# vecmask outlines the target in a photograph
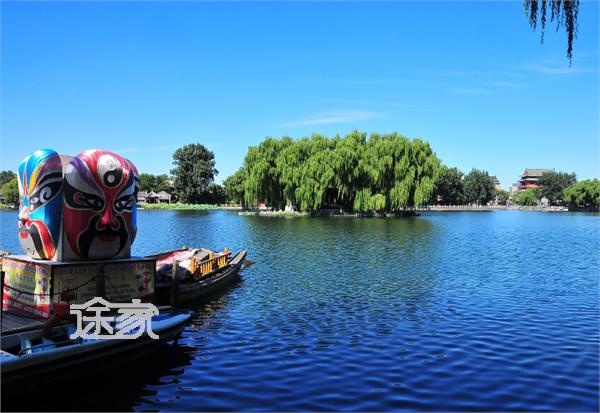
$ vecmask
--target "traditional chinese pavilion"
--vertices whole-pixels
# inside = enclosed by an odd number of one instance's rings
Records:
[[[518,185],[518,190],[527,190],[525,189],[535,188],[539,186],[539,180],[541,176],[545,173],[554,171],[551,169],[528,169],[526,168],[522,175]]]

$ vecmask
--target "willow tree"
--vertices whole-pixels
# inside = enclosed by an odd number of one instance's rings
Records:
[[[365,177],[361,185],[357,187],[356,195],[353,206],[356,211],[361,211],[365,212],[374,210],[376,198],[381,202],[381,198],[385,202],[384,209],[388,209],[390,202],[390,191],[394,183],[394,176],[393,171],[395,158],[394,153],[398,142],[393,142],[393,135],[381,135],[373,132],[366,143],[362,161]]]
[[[402,140],[396,145],[396,160],[394,166],[394,185],[390,191],[390,207],[394,210],[402,210],[411,209],[421,206],[430,200],[433,193],[434,185],[436,181],[441,173],[441,163],[432,150],[428,143],[420,139],[416,139],[411,142],[402,136]]]
[[[242,166],[232,175],[223,181],[223,187],[225,194],[227,198],[227,202],[232,203],[245,204],[245,189],[246,171],[244,167]]]
[[[334,185],[337,197],[337,202],[346,209],[352,209],[356,193],[366,182],[364,154],[366,144],[367,134],[362,132],[354,131],[342,138],[337,135],[334,139],[334,150],[331,162],[334,172]]]
[[[250,147],[245,160],[245,176],[244,189],[247,202],[263,200],[269,205],[280,207],[286,204],[294,206],[302,211],[311,211],[333,206],[351,210],[367,212],[396,211],[415,208],[428,201],[432,195],[434,183],[440,172],[440,162],[426,142],[418,139],[412,141],[404,136],[395,133],[385,135],[373,134],[369,137],[364,133],[355,131],[342,138],[338,136],[332,139],[317,134],[296,141],[286,138],[279,140],[268,138],[256,147]]]
[[[303,138],[285,147],[280,153],[276,161],[282,192],[282,196],[285,200],[286,204],[297,207],[296,192],[302,181],[302,165],[311,157],[311,141],[307,138]]]
[[[572,53],[574,40],[577,36],[578,26],[577,22],[580,0],[524,0],[524,10],[529,20],[530,27],[535,31],[538,26],[538,20],[541,27],[541,41],[543,44],[544,38],[544,34],[547,22],[548,10],[550,11],[550,21],[556,21],[556,28],[557,32],[563,25],[567,34],[567,57],[570,63],[572,62]]]
[[[244,184],[245,196],[247,204],[253,204],[262,201],[269,205],[279,207],[285,206],[285,201],[283,194],[279,171],[277,167],[277,159],[283,149],[292,143],[291,138],[283,138],[281,141],[273,138],[267,138],[258,147],[250,147],[244,161],[246,178]]]
[[[564,190],[564,200],[572,207],[593,209],[597,211],[600,206],[600,179],[589,179],[574,184]]]
[[[301,211],[310,211],[319,209],[326,205],[331,207],[336,201],[335,192],[335,171],[333,163],[333,159],[335,148],[335,141],[321,135],[313,134],[309,142],[310,148],[309,157],[306,161],[302,163],[299,169],[300,173],[300,183],[295,191],[297,206]]]

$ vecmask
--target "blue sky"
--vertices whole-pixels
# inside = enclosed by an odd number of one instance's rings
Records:
[[[582,2],[572,68],[567,64],[565,32],[556,33],[552,23],[541,46],[539,32],[531,32],[520,1],[509,2],[283,3],[126,2],[74,3],[1,3],[1,60],[2,112],[0,169],[15,169],[25,155],[43,146],[68,155],[92,148],[113,150],[131,159],[141,172],[167,173],[172,166],[172,151],[187,143],[201,142],[215,153],[220,182],[240,167],[248,147],[259,143],[266,136],[299,138],[315,132],[331,136],[356,129],[369,132],[396,132],[427,140],[444,163],[467,172],[475,166],[498,176],[506,189],[526,167],[575,171],[580,180],[600,176],[599,155],[598,2]]]

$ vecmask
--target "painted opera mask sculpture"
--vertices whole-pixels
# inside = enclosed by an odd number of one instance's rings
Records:
[[[19,238],[26,253],[34,258],[60,261],[83,260],[99,260],[128,257],[137,232],[136,219],[136,203],[138,179],[137,170],[133,164],[117,154],[100,150],[91,150],[83,152],[63,164],[59,155],[52,150],[40,150],[27,157],[19,168],[19,186],[21,201],[19,220]]]
[[[18,183],[20,198],[18,221],[19,242],[27,255],[37,259],[51,259],[56,253],[59,241],[62,216],[62,187],[63,183],[62,164],[60,157],[55,151],[48,149],[41,149],[26,157],[18,167]]]
[[[64,259],[89,259],[96,260],[129,257],[131,245],[137,233],[136,216],[136,204],[138,173],[132,163],[117,154],[100,150],[88,150],[70,160],[65,169],[63,226],[65,239]]]

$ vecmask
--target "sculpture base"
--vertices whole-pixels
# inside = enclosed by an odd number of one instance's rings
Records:
[[[136,297],[147,303],[153,299],[155,277],[155,259],[136,257],[121,259],[100,261],[54,262],[46,260],[37,260],[25,255],[16,256],[9,255],[2,257],[2,309],[38,318],[48,318],[51,314],[69,313],[69,304],[81,304],[95,297],[102,297],[111,302],[129,302]]]

